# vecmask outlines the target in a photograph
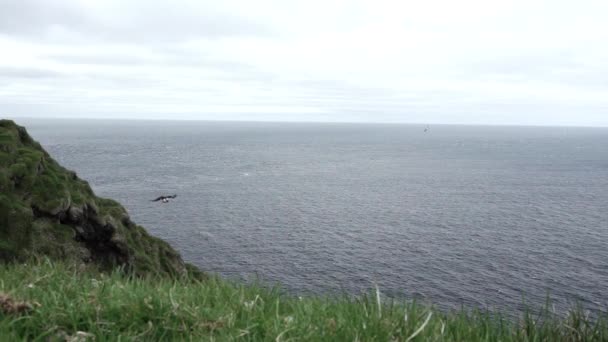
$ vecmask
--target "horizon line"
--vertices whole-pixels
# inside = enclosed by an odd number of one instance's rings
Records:
[[[286,121],[276,120],[266,120],[262,119],[254,120],[228,119],[194,119],[172,118],[117,118],[95,117],[78,117],[56,116],[46,117],[24,116],[6,116],[6,119],[15,121],[19,119],[32,120],[55,120],[110,121],[117,121],[164,122],[205,122],[228,123],[264,123],[287,124],[342,124],[363,125],[367,124],[372,125],[424,125],[447,126],[475,126],[498,127],[535,127],[558,128],[608,128],[608,125],[604,125],[564,124],[534,124],[512,123],[462,123],[458,122],[454,123],[403,121],[331,121],[297,120]],[[0,119],[4,119],[1,115]]]

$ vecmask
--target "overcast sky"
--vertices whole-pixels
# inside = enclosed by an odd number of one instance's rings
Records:
[[[314,0],[198,1],[106,0],[102,1],[0,0],[0,117],[68,117],[233,120],[314,121],[570,125],[608,126],[608,1],[514,0],[507,1],[477,0],[396,0]]]

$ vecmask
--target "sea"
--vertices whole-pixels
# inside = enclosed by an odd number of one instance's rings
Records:
[[[115,199],[125,206],[133,220],[175,247],[186,260],[205,270],[236,281],[260,281],[294,295],[361,295],[377,289],[384,298],[425,302],[444,310],[477,309],[519,314],[528,308],[546,305],[557,311],[577,304],[593,313],[608,311],[608,128],[431,125],[425,133],[426,125],[309,123],[18,119],[55,159],[87,181],[99,196]],[[178,195],[168,203],[150,201],[160,195]]]

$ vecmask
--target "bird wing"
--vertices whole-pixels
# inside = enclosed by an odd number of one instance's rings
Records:
[[[161,196],[157,198],[153,200],[150,201],[159,201],[165,198],[165,196]]]

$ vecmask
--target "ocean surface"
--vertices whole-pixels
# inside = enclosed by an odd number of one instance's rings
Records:
[[[249,280],[258,277],[270,284],[279,282],[287,292],[298,294],[346,292],[355,295],[371,290],[376,284],[385,297],[417,299],[447,310],[461,307],[497,309],[518,314],[525,303],[541,306],[550,295],[557,310],[576,302],[595,312],[608,309],[608,129],[573,128],[451,126],[435,125],[427,133],[421,125],[330,124],[49,120],[18,120],[59,162],[88,180],[98,195],[115,199],[125,205],[133,220],[176,247],[187,261],[229,278]],[[175,200],[166,204],[149,201],[162,194],[178,194]]]

